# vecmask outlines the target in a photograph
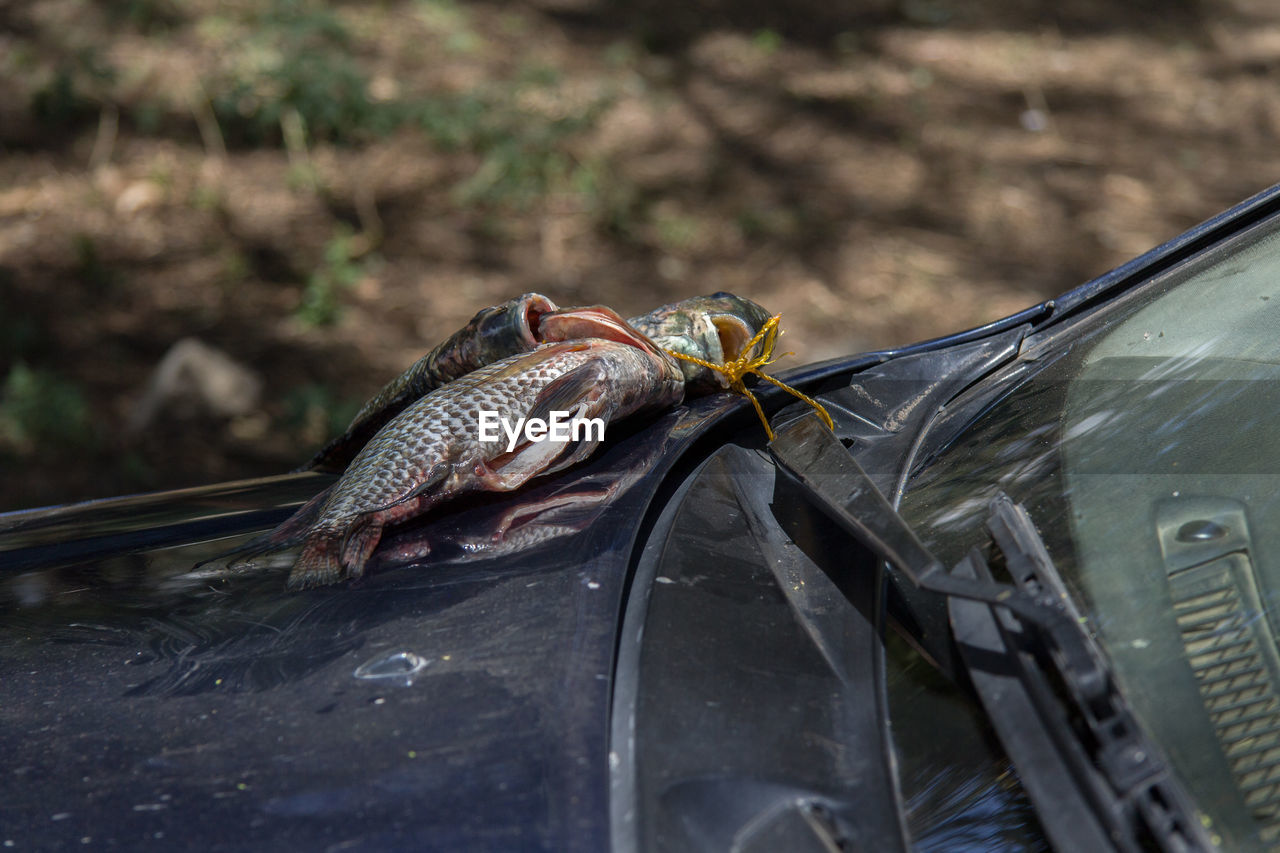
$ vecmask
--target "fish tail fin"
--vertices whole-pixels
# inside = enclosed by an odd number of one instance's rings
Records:
[[[386,513],[372,513],[363,517],[359,523],[349,531],[343,545],[342,562],[347,569],[351,578],[360,578],[364,573],[365,567],[381,539],[383,527],[383,519]]]
[[[289,576],[288,587],[295,590],[334,583],[341,579],[344,573],[342,558],[344,547],[345,531],[322,528],[308,536]]]
[[[363,515],[350,525],[342,527],[319,527],[306,538],[301,552],[290,574],[288,585],[292,590],[330,584],[345,579],[357,579],[363,575],[368,561],[381,539],[386,512],[375,512]]]

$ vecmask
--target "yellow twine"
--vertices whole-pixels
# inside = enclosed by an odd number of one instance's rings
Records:
[[[725,375],[729,380],[731,389],[749,397],[771,442],[775,437],[761,405],[755,395],[745,386],[744,377],[749,374],[753,374],[779,387],[813,407],[830,430],[835,427],[829,414],[819,402],[788,385],[763,372],[761,368],[774,362],[773,353],[779,331],[780,315],[775,315],[766,322],[757,333],[744,347],[736,359],[719,365],[699,358],[670,350],[664,350],[670,355],[677,359],[694,363]],[[750,355],[751,351],[758,346],[760,351],[754,356]]]

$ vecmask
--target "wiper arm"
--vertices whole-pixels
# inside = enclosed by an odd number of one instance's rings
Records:
[[[814,414],[784,426],[769,447],[778,464],[798,481],[806,496],[859,542],[894,567],[916,587],[948,597],[953,632],[975,687],[1056,848],[1185,851],[1215,849],[1192,800],[1138,722],[1116,684],[1103,653],[1086,631],[1028,514],[1003,495],[992,502],[988,529],[1015,585],[996,582],[982,553],[975,549],[950,572],[933,556],[830,430]]]

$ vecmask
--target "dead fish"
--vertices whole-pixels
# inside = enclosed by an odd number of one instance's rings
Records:
[[[479,522],[470,519],[463,528],[431,535],[463,554],[490,558],[537,547],[560,537],[573,535],[594,521],[606,507],[651,469],[654,457],[640,463],[634,462],[620,469],[586,475],[564,484],[545,487],[527,500],[514,503]],[[676,302],[627,321],[632,327],[641,330],[658,345],[717,364],[737,357],[770,317],[769,311],[751,301],[726,292]],[[726,387],[727,381],[722,374],[681,360],[685,398]],[[385,565],[414,562],[428,555],[417,546],[423,537],[411,536],[399,545],[400,554],[387,553]],[[652,454],[662,451],[662,444],[653,444]]]
[[[514,502],[503,507],[485,523],[477,525],[470,522],[458,529],[444,533],[441,539],[469,557],[497,557],[541,546],[553,540],[578,533],[593,523],[608,507],[648,474],[667,448],[663,442],[652,442],[645,457],[629,459],[623,464],[577,476],[565,482],[552,482],[524,500]]]
[[[534,491],[527,499],[499,505],[492,510],[470,515],[466,523],[457,529],[446,527],[426,534],[413,530],[378,551],[378,566],[394,566],[421,561],[442,545],[465,558],[496,557],[541,546],[559,538],[575,534],[594,521],[615,500],[650,470],[663,445],[654,443],[649,458],[615,469],[592,473],[562,484],[550,484]],[[674,303],[628,321],[629,326],[642,328],[656,344],[715,363],[735,358],[769,318],[769,312],[755,303],[725,292]],[[684,398],[725,387],[723,375],[686,362],[679,362],[685,376]],[[578,331],[590,333],[590,327]]]
[[[550,299],[538,293],[528,293],[478,312],[471,321],[385,386],[364,405],[343,434],[330,442],[301,469],[338,473],[344,470],[363,446],[379,429],[416,399],[472,371],[518,353],[526,352],[565,333],[562,320],[559,332],[544,333],[541,328],[542,318],[560,311]],[[718,363],[735,357],[768,318],[768,312],[752,301],[725,292],[674,302],[627,322],[665,348]],[[706,393],[728,387],[722,375],[688,362],[679,362],[686,379],[686,395]]]
[[[468,324],[430,351],[382,389],[362,407],[344,433],[324,447],[302,469],[337,473],[344,470],[363,446],[389,421],[413,402],[428,393],[479,368],[520,353],[528,352],[547,340],[539,332],[541,317],[559,309],[550,299],[538,293],[527,293],[496,306],[486,308],[477,313]]]
[[[543,548],[565,537],[571,537],[595,523],[609,507],[654,470],[655,465],[668,449],[666,442],[654,441],[643,444],[644,452],[638,455],[623,450],[604,466],[591,465],[587,459],[573,477],[528,484],[510,499],[472,507],[465,514],[425,525],[406,526],[383,539],[369,564],[380,569],[400,567],[432,558],[433,563],[445,564],[499,558]],[[669,412],[671,425],[679,422],[679,417]]]
[[[695,297],[666,305],[628,321],[631,326],[645,335],[660,347],[721,365],[740,356],[743,349],[771,317],[768,311],[754,301],[725,292],[719,292],[713,295]],[[728,381],[723,374],[684,360],[678,362],[685,378],[685,397],[727,389]]]
[[[562,470],[589,456],[600,440],[591,436],[571,443],[525,441],[517,445],[479,441],[479,411],[492,409],[512,421],[562,411],[610,422],[636,413],[672,407],[687,395],[725,387],[718,373],[671,359],[662,346],[718,363],[737,354],[769,317],[765,310],[751,301],[722,293],[667,305],[632,321],[656,337],[661,347],[605,307],[556,309],[550,301],[533,293],[478,314],[472,324],[426,356],[369,402],[338,445],[354,456],[344,475],[277,529],[236,552],[243,556],[303,545],[289,580],[292,587],[306,587],[361,576],[387,525],[406,521],[457,495],[478,491],[509,491],[536,476]],[[502,347],[531,348],[485,365]],[[488,338],[485,328],[505,329]],[[361,433],[373,429],[373,437],[364,442]]]
[[[301,542],[303,547],[289,578],[290,587],[305,587],[359,577],[385,526],[413,518],[454,497],[474,491],[512,491],[533,477],[565,469],[588,456],[601,440],[589,431],[575,441],[484,442],[479,440],[480,411],[495,411],[513,423],[518,417],[546,419],[551,411],[570,412],[575,418],[599,418],[608,423],[637,413],[668,408],[682,400],[685,379],[675,361],[606,307],[594,307],[552,312],[540,317],[539,332],[551,342],[476,370],[415,400],[396,415],[359,451],[340,479],[269,536],[255,550],[272,550]]]

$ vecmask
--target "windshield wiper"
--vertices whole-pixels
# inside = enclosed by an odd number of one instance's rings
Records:
[[[987,558],[976,548],[950,572],[934,557],[830,430],[814,414],[785,425],[768,447],[781,468],[796,479],[807,496],[860,543],[899,570],[915,587],[947,596],[953,633],[968,673],[994,727],[1030,795],[1051,843],[1059,850],[1096,849],[1189,851],[1216,849],[1193,802],[1154,743],[1142,729],[1117,686],[1105,656],[1086,631],[1027,512],[1003,495],[992,502],[987,526],[996,549],[1014,583],[995,582]]]

